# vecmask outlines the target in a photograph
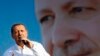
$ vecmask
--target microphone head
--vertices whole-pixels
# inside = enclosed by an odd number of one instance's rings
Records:
[[[29,41],[21,36],[19,36],[19,41],[23,43],[23,44],[27,46],[29,43]]]
[[[26,40],[22,40],[23,44],[28,45],[30,43]]]

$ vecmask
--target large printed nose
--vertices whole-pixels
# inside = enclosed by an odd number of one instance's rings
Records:
[[[82,33],[75,27],[73,26],[74,24],[75,23],[71,24],[64,20],[59,20],[61,21],[55,21],[55,25],[54,25],[52,34],[53,38],[53,43],[55,46],[62,47],[68,46],[73,44],[79,41]]]

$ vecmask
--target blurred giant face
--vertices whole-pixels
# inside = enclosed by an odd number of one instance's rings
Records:
[[[41,28],[43,36],[43,41],[45,45],[47,51],[53,56],[100,56],[100,0],[35,0],[35,5],[37,17],[41,25]]]

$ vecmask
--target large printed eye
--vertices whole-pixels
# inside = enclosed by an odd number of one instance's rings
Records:
[[[40,22],[41,24],[49,21],[55,18],[54,17],[53,15],[47,15],[43,16],[40,20]]]
[[[72,8],[73,9],[69,12],[72,13],[79,13],[83,11],[83,8],[81,7],[76,7]]]
[[[68,12],[71,14],[84,13],[90,12],[95,10],[95,8],[91,7],[74,7]]]

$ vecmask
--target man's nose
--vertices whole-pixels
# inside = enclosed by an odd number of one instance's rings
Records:
[[[66,23],[66,21],[61,20],[58,22],[56,22],[53,28],[52,37],[53,35],[53,44],[59,47],[65,47],[66,45],[70,45],[76,43],[80,38],[81,32],[77,29],[74,27],[72,27],[74,26],[68,23]]]
[[[18,31],[18,36],[21,36],[22,32],[20,31]]]

